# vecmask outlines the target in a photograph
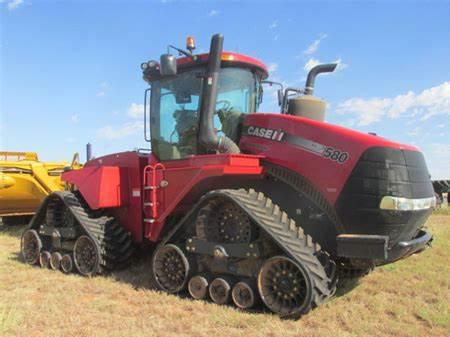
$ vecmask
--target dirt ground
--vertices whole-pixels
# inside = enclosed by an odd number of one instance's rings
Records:
[[[363,279],[354,289],[339,296],[297,321],[282,320],[268,313],[246,313],[233,308],[157,292],[150,289],[148,259],[143,258],[127,270],[103,277],[87,278],[29,266],[22,263],[19,257],[19,238],[23,227],[5,227],[0,224],[0,336],[21,336],[25,337],[42,336],[161,336],[190,336],[194,337],[241,336],[249,337],[258,336],[306,336],[311,337],[326,336],[341,337],[374,336],[416,337],[423,336],[450,337],[450,216],[449,212],[442,212],[431,217],[427,225],[435,236],[433,247],[418,255],[378,269]]]

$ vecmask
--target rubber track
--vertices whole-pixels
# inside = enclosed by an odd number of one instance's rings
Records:
[[[435,192],[440,194],[450,192],[450,180],[434,180],[433,182],[432,180],[433,187],[435,191]]]
[[[330,260],[328,255],[322,251],[320,245],[314,242],[310,236],[305,234],[301,228],[297,226],[294,220],[290,219],[286,212],[282,211],[278,205],[274,204],[270,198],[265,196],[262,192],[257,192],[252,189],[248,190],[242,189],[225,189],[221,190],[214,190],[204,195],[191,211],[168,235],[161,244],[167,243],[182,226],[189,225],[190,221],[188,221],[197,211],[211,200],[218,198],[225,198],[232,201],[246,212],[255,223],[268,234],[287,255],[308,269],[312,277],[313,285],[313,304],[317,306],[323,303],[334,294],[336,290],[337,276],[334,262]],[[312,308],[308,308],[304,313]]]
[[[45,221],[47,207],[54,203],[54,199],[59,199],[71,212],[80,226],[79,229],[86,235],[94,241],[100,254],[100,262],[96,274],[122,266],[133,253],[133,248],[130,235],[111,217],[105,216],[95,216],[86,203],[78,198],[74,193],[66,191],[61,192],[57,191],[48,196],[31,221],[30,228],[38,229]]]

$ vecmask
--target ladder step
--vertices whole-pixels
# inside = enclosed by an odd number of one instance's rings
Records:
[[[144,202],[143,205],[146,206],[153,206],[153,203],[151,202]]]
[[[155,221],[155,219],[151,218],[144,218],[144,222],[149,223],[154,223]]]
[[[144,190],[151,190],[159,188],[156,186],[144,186]]]

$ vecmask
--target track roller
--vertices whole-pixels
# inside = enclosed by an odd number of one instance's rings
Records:
[[[248,309],[254,306],[256,302],[255,291],[247,282],[241,281],[236,284],[233,288],[232,293],[232,299],[235,305],[239,308],[244,309]]]
[[[51,255],[50,264],[51,269],[55,270],[59,270],[60,269],[62,256],[61,253],[57,252],[53,252]]]
[[[223,278],[219,277],[219,278],[214,279],[211,283],[209,287],[209,293],[211,298],[215,303],[220,304],[225,304],[229,302],[231,293],[231,287],[228,281]]]
[[[46,251],[42,251],[40,254],[39,261],[40,266],[43,268],[49,268],[50,264],[51,256],[50,252]]]
[[[73,261],[71,255],[67,254],[66,254],[62,256],[60,263],[61,269],[64,273],[68,274],[68,273],[72,272],[73,268]]]
[[[182,250],[177,246],[173,244],[169,244],[159,247],[154,254],[153,259],[152,269],[155,280],[159,288],[170,293],[176,293],[182,290],[186,284],[189,276],[190,268],[188,260]]]
[[[24,232],[21,238],[21,253],[23,258],[25,262],[32,265],[38,263],[40,259],[40,252],[42,248],[42,242],[36,230],[30,229]]]
[[[188,289],[190,294],[193,298],[198,300],[200,299],[204,299],[206,298],[208,294],[208,290],[209,282],[207,278],[207,277],[199,275],[196,276],[192,278],[191,278],[188,284]]]

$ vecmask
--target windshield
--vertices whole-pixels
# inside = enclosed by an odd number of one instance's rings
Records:
[[[165,78],[152,83],[151,112],[150,124],[152,139],[152,150],[161,160],[178,159],[197,154],[197,138],[202,80],[199,76],[199,70],[195,69],[170,78]],[[238,127],[242,114],[255,112],[257,108],[259,81],[256,75],[246,68],[221,68],[219,77],[217,98],[214,125],[218,133],[224,133],[234,141],[237,137]]]

